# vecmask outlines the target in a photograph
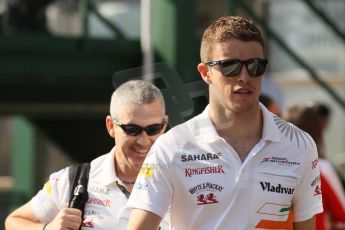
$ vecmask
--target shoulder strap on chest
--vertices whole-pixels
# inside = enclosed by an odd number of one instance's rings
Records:
[[[84,212],[85,204],[87,202],[88,198],[87,186],[88,184],[90,168],[90,163],[82,163],[78,164],[70,165],[69,170],[70,192],[70,194],[69,207],[74,208],[80,209],[83,213],[84,216]]]

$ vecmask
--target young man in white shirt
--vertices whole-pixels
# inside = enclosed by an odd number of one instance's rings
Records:
[[[128,204],[134,208],[129,221],[128,229],[157,229],[160,221],[170,206],[171,229],[285,229],[310,230],[315,229],[314,215],[322,211],[322,205],[319,179],[319,167],[317,163],[317,150],[314,142],[309,135],[271,113],[259,102],[262,78],[267,66],[262,35],[257,26],[251,20],[237,16],[229,16],[218,19],[205,30],[201,43],[201,62],[198,66],[198,71],[209,88],[209,104],[203,113],[180,125],[173,128],[155,142],[143,165],[142,171],[148,172],[138,176],[136,183],[146,185],[145,189],[134,188]]]

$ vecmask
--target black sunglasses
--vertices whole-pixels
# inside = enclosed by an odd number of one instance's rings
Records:
[[[135,136],[139,135],[142,131],[144,131],[148,134],[146,135],[152,136],[157,135],[162,129],[164,125],[164,119],[163,122],[160,124],[152,124],[145,127],[142,127],[138,125],[132,124],[122,124],[113,119],[113,122],[121,128],[127,135],[131,136]]]
[[[264,74],[268,63],[268,59],[251,59],[243,61],[236,59],[226,59],[228,60],[212,61],[205,63],[210,66],[218,65],[219,64],[220,65],[220,69],[222,74],[227,77],[234,77],[239,75],[242,69],[243,65],[245,65],[248,72],[250,76],[254,77],[255,76],[260,76]]]

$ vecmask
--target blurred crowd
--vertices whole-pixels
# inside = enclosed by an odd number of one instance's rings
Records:
[[[278,103],[270,96],[262,94],[259,99],[261,103],[265,105],[267,109],[278,116],[295,125],[302,130],[308,133],[315,141],[318,151],[319,156],[318,163],[320,166],[320,174],[321,186],[324,212],[319,214],[316,216],[317,230],[336,230],[345,229],[345,180],[339,169],[330,159],[326,152],[324,136],[331,121],[332,113],[331,108],[325,103],[313,101],[300,102],[289,107],[284,111],[282,111]]]

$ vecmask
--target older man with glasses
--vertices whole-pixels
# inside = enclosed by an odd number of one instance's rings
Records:
[[[110,114],[105,118],[106,127],[110,136],[114,139],[116,145],[109,153],[94,159],[91,163],[88,186],[89,199],[86,203],[83,218],[82,213],[79,209],[65,207],[70,197],[69,167],[52,174],[42,190],[30,201],[10,214],[6,221],[6,229],[10,230],[27,229],[25,230],[36,229],[54,230],[61,229],[85,229],[97,229],[101,230],[112,229],[125,229],[130,214],[126,207],[126,203],[142,164],[155,140],[165,131],[169,119],[165,114],[165,105],[163,96],[159,89],[149,82],[141,80],[132,80],[123,84],[115,90],[111,98],[110,107]]]

